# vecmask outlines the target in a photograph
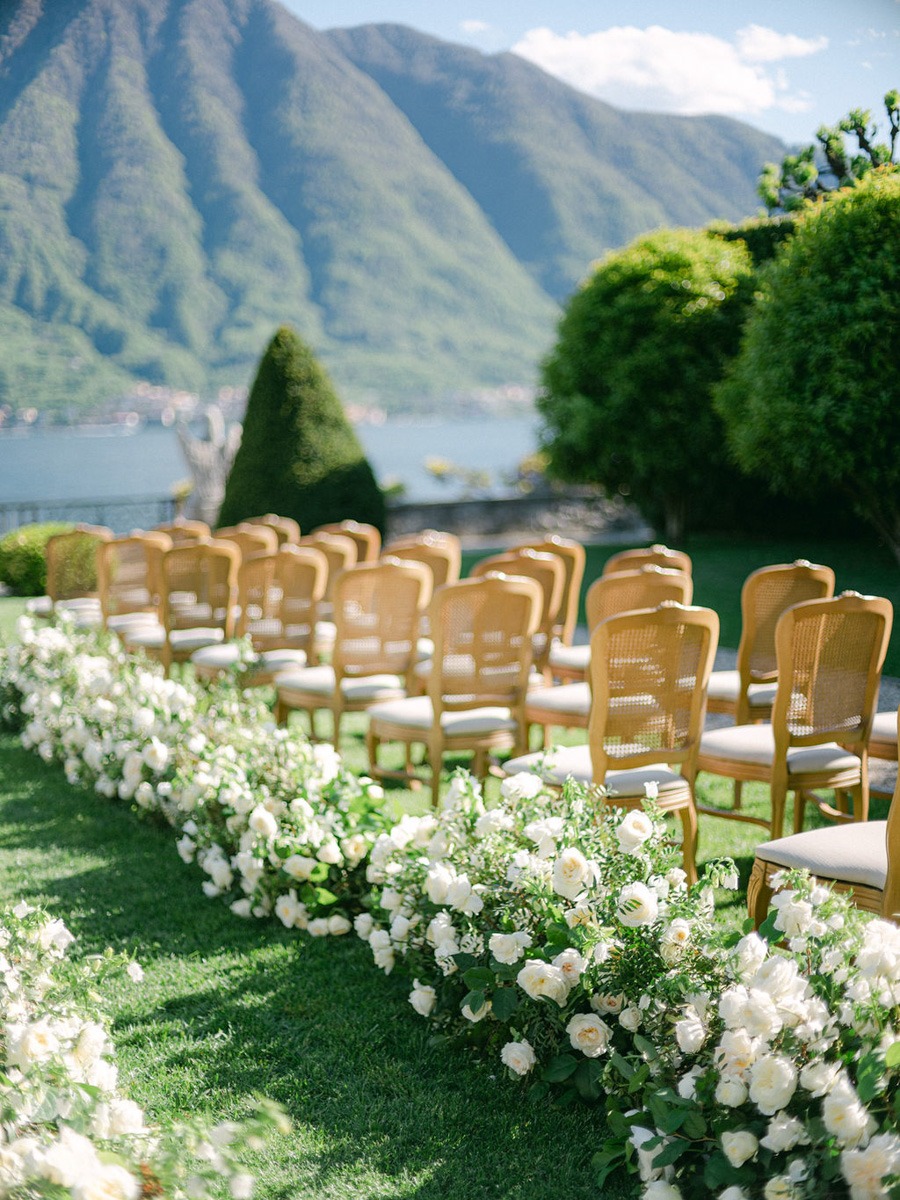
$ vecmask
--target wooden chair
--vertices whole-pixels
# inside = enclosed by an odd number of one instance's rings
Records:
[[[736,669],[712,672],[708,691],[708,711],[732,716],[736,724],[769,719],[775,698],[777,674],[775,647],[775,629],[782,613],[796,603],[834,596],[834,572],[828,567],[812,564],[805,560],[798,560],[793,563],[767,566],[752,572],[745,581],[741,592],[742,626]]]
[[[212,534],[210,526],[204,521],[177,517],[173,521],[160,524],[154,527],[155,531],[167,533],[170,537],[174,546],[210,538]]]
[[[845,591],[842,596],[802,602],[786,610],[778,620],[775,633],[777,685],[771,723],[749,723],[705,732],[702,738],[697,768],[743,782],[754,780],[770,784],[772,817],[766,821],[732,809],[701,807],[701,812],[762,825],[774,840],[781,837],[787,793],[795,792],[795,832],[801,831],[806,799],[815,801],[823,814],[835,820],[866,821],[869,801],[867,747],[892,620],[892,608],[888,600]],[[834,807],[814,795],[819,788],[835,789],[840,807]],[[847,811],[846,794],[853,795],[853,814]]]
[[[718,640],[719,620],[712,610],[666,602],[655,609],[629,611],[601,622],[591,634],[590,684],[592,693],[588,744],[528,754],[505,764],[506,773],[537,772],[549,783],[560,787],[570,775],[581,782],[603,785],[609,790],[608,802],[619,807],[640,808],[645,798],[647,783],[658,787],[658,804],[664,812],[678,814],[682,823],[684,868],[691,883],[696,880],[697,808],[694,793],[698,751],[705,712],[706,687]]]
[[[629,610],[654,608],[668,599],[687,606],[692,603],[693,585],[690,575],[651,564],[632,570],[625,570],[595,579],[588,588],[585,599],[586,622],[589,632],[601,621]],[[566,646],[558,642],[551,649],[549,660],[550,674],[565,684],[571,682],[586,682],[589,663],[589,644]]]
[[[535,680],[540,682],[548,663],[554,630],[558,629],[560,624],[560,609],[562,601],[566,575],[565,564],[559,555],[536,551],[529,547],[522,548],[489,556],[475,563],[470,572],[470,578],[479,578],[493,572],[534,579],[540,585],[542,598],[541,614],[537,630],[533,639],[532,655]]]
[[[227,540],[236,545],[240,551],[242,561],[254,555],[263,554],[272,554],[278,549],[280,542],[277,531],[272,526],[264,524],[242,523],[235,526],[219,528],[215,533],[216,540]]]
[[[435,648],[432,668],[427,679],[427,694],[375,704],[370,708],[367,741],[370,773],[377,776],[396,775],[413,780],[412,745],[425,745],[430,771],[432,802],[437,805],[443,754],[461,750],[475,752],[475,772],[485,775],[489,750],[525,747],[524,701],[531,664],[532,640],[538,624],[541,601],[540,586],[531,578],[490,575],[480,579],[467,579],[438,589],[428,610]],[[406,771],[388,772],[378,762],[378,748],[385,742],[400,742],[406,746]]]
[[[326,524],[318,527],[314,532],[322,532],[340,535],[351,538],[357,545],[357,562],[361,563],[378,561],[381,550],[381,534],[376,526],[349,519],[338,522]]]
[[[102,542],[97,546],[97,568],[99,596],[104,626],[116,633],[136,624],[159,623],[160,616],[161,574],[162,557],[173,545],[168,534],[157,531],[137,531],[129,535]]]
[[[654,544],[650,547],[625,550],[613,554],[605,563],[602,574],[607,575],[626,570],[635,570],[644,565],[654,565],[678,571],[688,575],[692,575],[692,562],[689,555],[685,552],[673,550],[661,544]]]
[[[317,530],[300,538],[300,546],[310,546],[319,550],[324,554],[328,563],[328,576],[324,595],[319,606],[320,617],[317,623],[315,649],[316,657],[330,654],[336,636],[334,623],[332,619],[333,611],[332,595],[335,581],[340,573],[358,564],[358,545],[351,537]]]
[[[577,623],[581,587],[585,568],[586,555],[584,547],[576,541],[556,535],[551,535],[543,539],[526,542],[511,548],[515,550],[529,548],[537,552],[554,554],[562,559],[566,572],[560,608],[560,616],[556,627],[553,632],[553,639],[566,645],[572,644]]]
[[[161,566],[161,625],[126,629],[122,638],[130,651],[141,650],[162,662],[168,674],[173,663],[187,661],[194,651],[204,646],[226,641],[233,636],[237,597],[237,576],[240,558],[238,548],[228,542],[208,539],[174,546],[163,555]]]
[[[430,575],[424,564],[388,559],[375,563],[359,564],[341,573],[334,582],[334,621],[336,634],[330,664],[310,666],[278,675],[277,681],[276,720],[284,725],[293,709],[308,711],[312,738],[318,739],[315,716],[318,710],[330,710],[333,718],[333,743],[339,745],[341,719],[344,712],[364,710],[377,701],[404,696],[406,678],[415,659],[420,613],[430,597]]]
[[[280,516],[272,512],[258,517],[244,519],[241,524],[263,525],[274,529],[278,538],[279,546],[286,544],[299,544],[301,536],[301,528],[297,521],[292,518]]]
[[[281,672],[306,666],[311,659],[319,603],[323,595],[328,573],[328,563],[322,552],[312,547],[302,547],[284,543],[277,551],[243,560],[238,572],[238,614],[235,630],[235,638],[249,637],[256,657],[255,664],[239,677],[243,687],[270,685]],[[241,646],[235,641],[201,647],[191,655],[196,677],[202,681],[210,681],[235,668],[241,657]]]
[[[404,559],[408,559],[425,563],[431,571],[435,590],[444,584],[458,582],[461,570],[461,541],[456,535],[433,530],[426,530],[419,534],[393,539],[385,548],[384,554]]]
[[[848,826],[832,826],[803,832],[758,845],[748,887],[748,911],[758,927],[766,917],[772,896],[772,875],[786,868],[805,868],[821,882],[831,884],[836,892],[850,892],[854,903],[859,907],[894,922],[900,921],[900,778],[898,780],[886,821],[861,821]],[[899,714],[894,714],[894,740],[896,745]]]
[[[105,526],[78,524],[73,528],[47,538],[45,549],[46,573],[46,592],[44,596],[31,598],[26,603],[26,613],[39,618],[49,618],[56,612],[65,612],[80,625],[99,625],[102,621],[102,612],[98,594],[96,559],[97,546],[114,538],[113,531]]]

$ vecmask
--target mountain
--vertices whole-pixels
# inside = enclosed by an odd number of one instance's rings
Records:
[[[755,210],[754,183],[762,161],[780,157],[781,143],[735,121],[622,113],[580,94],[509,53],[490,57],[392,25],[318,33],[272,0],[6,0],[0,13],[0,404],[75,411],[145,382],[207,393],[220,385],[245,385],[274,327],[293,323],[350,395],[376,394],[388,406],[403,397],[534,379],[535,363],[552,342],[558,305],[599,254],[653,225],[740,218]]]

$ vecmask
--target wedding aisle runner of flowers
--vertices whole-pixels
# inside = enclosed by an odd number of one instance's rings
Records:
[[[389,821],[378,786],[347,773],[331,748],[311,747],[297,732],[274,729],[269,714],[230,685],[206,693],[125,658],[113,640],[63,627],[40,628],[24,622],[0,661],[2,715],[44,759],[62,761],[68,778],[167,818],[177,831],[179,853],[203,868],[205,894],[222,897],[241,918],[275,916],[314,935],[347,933],[354,925],[381,969],[409,974],[411,1004],[448,1043],[468,1043],[529,1082],[529,1097],[538,1104],[579,1099],[602,1106],[596,1161],[600,1182],[620,1166],[637,1172],[647,1200],[706,1195],[728,1200],[844,1196],[857,1200],[896,1194],[900,1165],[898,1118],[900,929],[883,921],[866,919],[846,901],[800,875],[787,877],[761,933],[725,934],[714,921],[715,889],[737,884],[732,863],[713,863],[690,893],[651,797],[644,811],[620,812],[573,785],[556,796],[529,775],[505,782],[498,802],[487,807],[476,781],[459,772],[439,813]]]

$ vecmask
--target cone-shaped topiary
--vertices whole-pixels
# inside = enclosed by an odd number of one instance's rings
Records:
[[[225,527],[267,511],[296,519],[305,533],[322,524],[352,519],[385,528],[385,501],[358,439],[325,372],[301,337],[289,326],[280,327],[262,358],[248,401],[241,442],[228,478],[218,523]]]

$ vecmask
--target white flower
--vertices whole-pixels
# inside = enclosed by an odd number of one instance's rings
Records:
[[[591,1006],[595,1011],[610,1014],[615,1014],[621,1012],[625,1002],[624,994],[612,995],[595,993],[590,1000]]]
[[[461,1012],[465,1019],[472,1023],[477,1023],[486,1017],[490,1012],[492,1008],[492,1002],[486,999],[478,1009],[473,1011],[467,1003],[462,1006]]]
[[[635,1032],[639,1029],[642,1022],[642,1018],[640,1010],[637,1007],[629,1006],[622,1009],[619,1015],[619,1022],[624,1028],[630,1032]]]
[[[335,842],[329,842],[319,848],[317,852],[317,859],[321,862],[328,865],[340,865],[343,861],[343,857],[341,853],[340,848]]]
[[[278,824],[271,812],[262,804],[257,804],[249,816],[248,825],[254,832],[267,839],[273,838],[278,833]]]
[[[778,1175],[770,1178],[766,1183],[764,1187],[764,1200],[790,1200],[794,1193],[791,1179],[787,1176],[783,1175]]]
[[[555,853],[557,840],[563,832],[564,822],[563,817],[550,817],[532,822],[525,827],[524,832],[525,836],[537,844],[537,856],[542,859],[548,859]]]
[[[531,1071],[536,1063],[536,1056],[532,1047],[527,1040],[507,1042],[503,1047],[500,1054],[501,1060],[509,1069],[519,1076],[523,1076]]]
[[[373,919],[371,913],[364,912],[357,915],[354,920],[354,928],[359,937],[367,942],[374,926]]]
[[[500,787],[501,794],[505,799],[514,800],[525,800],[534,798],[543,790],[545,785],[539,775],[524,771],[504,778]]]
[[[514,823],[512,815],[504,809],[499,807],[488,810],[477,819],[474,826],[475,837],[484,838],[501,831],[511,829]],[[514,776],[506,778],[500,790],[511,780],[519,777]]]
[[[170,752],[167,746],[154,736],[143,746],[142,755],[143,759],[148,768],[157,774],[163,771],[168,764],[170,757]]]
[[[299,926],[301,918],[305,916],[306,910],[304,905],[299,901],[295,892],[292,890],[278,898],[275,904],[275,914],[287,928]]]
[[[670,965],[677,961],[691,940],[691,923],[683,918],[675,918],[667,927],[663,933],[660,944],[660,952],[664,961]]]
[[[748,1200],[747,1195],[743,1188],[737,1185],[731,1185],[719,1194],[718,1200]]]
[[[141,1193],[141,1184],[124,1167],[109,1163],[97,1163],[91,1173],[74,1184],[72,1191],[73,1200],[135,1200]]]
[[[795,938],[808,932],[813,917],[813,907],[808,901],[801,899],[795,899],[795,892],[778,892],[773,897],[771,903],[778,913],[774,922],[776,928],[785,933],[786,937]]]
[[[437,906],[446,903],[450,886],[454,879],[454,874],[451,869],[442,863],[436,863],[429,869],[426,879],[425,887],[429,900]]]
[[[553,965],[561,971],[569,986],[574,987],[579,981],[587,965],[585,958],[574,947],[570,947],[556,955],[552,960]]]
[[[571,1018],[566,1027],[566,1032],[569,1036],[571,1045],[589,1058],[598,1058],[605,1052],[612,1033],[610,1027],[597,1017],[592,1014],[577,1014]]]
[[[721,1141],[723,1152],[733,1167],[739,1167],[745,1162],[755,1156],[759,1144],[757,1138],[747,1130],[729,1130],[721,1133]]]
[[[677,1186],[663,1179],[647,1181],[643,1194],[642,1200],[683,1200],[683,1194]]]
[[[766,1054],[757,1059],[750,1069],[750,1082],[749,1093],[750,1097],[764,1115],[770,1116],[782,1109],[788,1104],[797,1087],[797,1072],[791,1060],[782,1055]]]
[[[506,965],[514,964],[521,958],[525,948],[530,947],[532,943],[532,936],[526,931],[518,931],[511,934],[498,933],[491,936],[488,945],[491,955],[500,963]]]
[[[128,963],[126,969],[126,973],[131,980],[135,982],[141,982],[144,978],[144,971],[140,964],[134,961]]]
[[[748,1092],[746,1085],[738,1078],[728,1076],[719,1080],[715,1092],[715,1097],[718,1102],[728,1107],[737,1108],[747,1100]]]
[[[527,961],[516,977],[518,985],[533,999],[547,998],[556,1002],[560,1007],[564,1006],[568,998],[569,986],[565,975],[558,967],[540,960],[532,959]]]
[[[427,1017],[432,1011],[437,1001],[437,994],[433,986],[421,984],[417,978],[413,980],[413,989],[409,997],[409,1002],[418,1014]]]
[[[617,910],[617,917],[623,925],[633,928],[649,924],[656,920],[658,913],[658,898],[655,892],[650,890],[644,883],[634,882],[623,887],[619,895]]]
[[[290,877],[300,882],[308,880],[316,865],[316,860],[310,857],[297,854],[292,854],[282,862],[282,868]]]
[[[561,851],[553,865],[552,880],[554,891],[569,900],[574,900],[582,892],[592,876],[592,871],[584,855],[576,847],[568,847]]]
[[[766,1134],[760,1141],[761,1145],[770,1150],[777,1153],[782,1153],[792,1149],[799,1144],[807,1144],[809,1139],[804,1126],[800,1120],[782,1111],[771,1118]]]
[[[887,1194],[881,1182],[886,1178],[900,1173],[900,1137],[892,1133],[883,1133],[873,1137],[865,1149],[855,1148],[842,1151],[840,1163],[843,1176],[850,1188],[851,1200],[879,1200]]]
[[[351,923],[348,918],[343,915],[338,913],[334,913],[329,916],[327,920],[328,932],[329,936],[342,936],[349,932],[352,927]]]
[[[772,997],[768,993],[755,988],[748,989],[742,986],[734,986],[724,991],[719,1001],[719,1012],[728,1029],[744,1028],[751,1037],[760,1037],[769,1042],[781,1029],[783,1023]]]
[[[696,1009],[693,1005],[687,1005],[684,1011],[684,1017],[675,1024],[675,1036],[680,1049],[687,1054],[694,1054],[700,1049],[706,1036],[706,1028]]]
[[[831,1089],[841,1074],[839,1065],[821,1060],[816,1060],[802,1068],[800,1075],[800,1085],[815,1097],[825,1096]]]
[[[841,1076],[833,1086],[822,1103],[822,1116],[826,1129],[834,1136],[843,1148],[853,1148],[866,1144],[877,1128],[875,1120],[862,1105],[852,1084],[846,1076]]]
[[[616,837],[622,850],[626,853],[635,853],[653,835],[654,829],[653,823],[649,816],[641,810],[634,809],[629,812],[615,830]]]

